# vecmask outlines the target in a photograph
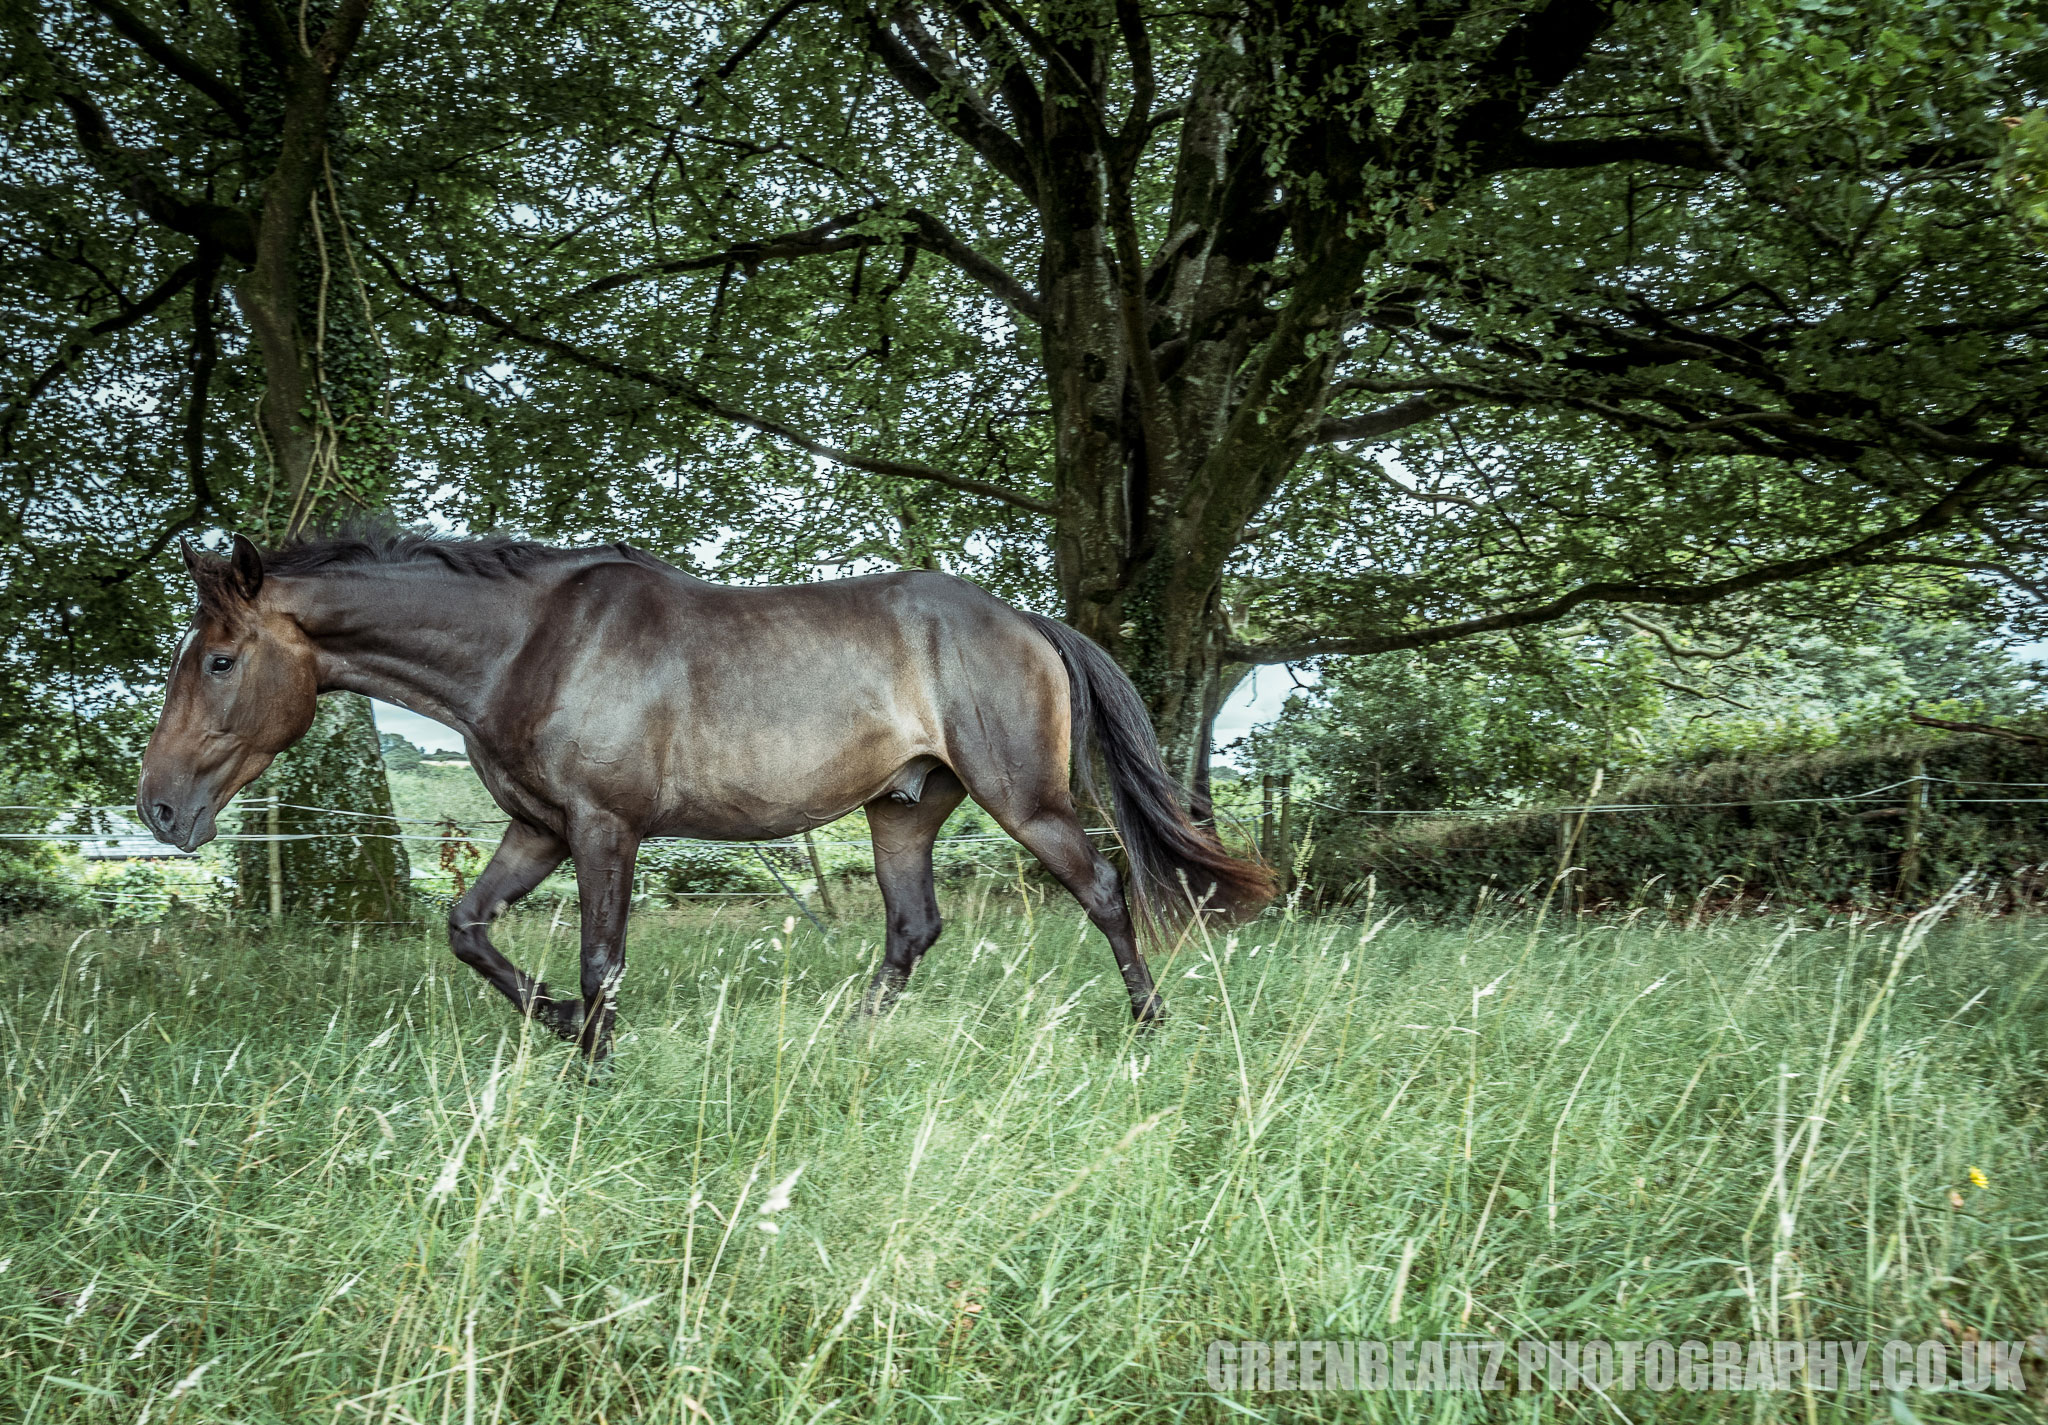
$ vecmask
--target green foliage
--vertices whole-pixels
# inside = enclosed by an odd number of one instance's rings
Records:
[[[2003,722],[2048,708],[2048,688],[2043,665],[2017,659],[2009,642],[1965,624],[1912,622],[1874,619],[1837,637],[1794,633],[1761,637],[1743,654],[1684,673],[1704,695],[1672,700],[1645,738],[1641,757],[1610,765],[1613,772],[1694,766],[1718,760],[1864,744],[1911,731],[1910,712]]]
[[[89,908],[77,890],[74,860],[65,856],[56,842],[26,839],[48,831],[58,819],[53,809],[62,804],[71,788],[45,769],[25,766],[0,750],[0,817],[0,877],[0,921],[26,915],[77,914]]]
[[[1308,773],[1330,801],[1368,808],[1424,809],[1477,803],[1508,804],[1587,783],[1593,770],[1628,758],[1665,701],[1654,680],[1655,656],[1647,638],[1562,641],[1527,637],[1336,662],[1320,683],[1291,697],[1276,722],[1253,732],[1242,745],[1258,771]]]
[[[109,924],[147,923],[224,910],[231,902],[231,894],[217,882],[211,867],[202,861],[177,859],[141,859],[92,863],[76,876],[73,882],[84,905],[95,908],[97,918]]]
[[[393,773],[418,771],[425,755],[422,749],[399,734],[391,733],[379,733],[379,745],[384,763],[388,771]]]
[[[1563,863],[1579,868],[1560,892],[1568,905],[1690,915],[1703,904],[1716,908],[1796,907],[1805,909],[1912,908],[1925,904],[1972,871],[1990,904],[2032,906],[2048,891],[2048,803],[2048,753],[1982,737],[1913,740],[1712,763],[1682,775],[1645,775],[1605,791],[1600,802],[1658,808],[1577,815],[1550,810],[1460,817],[1371,819],[1316,812],[1304,878],[1317,897],[1351,902],[1368,891],[1421,915],[1457,917],[1490,899],[1532,906],[1545,898]],[[1923,774],[1932,780],[1918,793],[1912,779]]]
[[[2027,115],[2007,117],[2008,134],[2000,176],[2001,191],[2019,219],[2039,243],[2048,243],[2048,112],[2038,111]]]
[[[1936,811],[1907,823],[1897,790],[1873,805],[1764,807],[1763,802],[1853,794],[1911,778],[1923,757],[1930,775],[1997,784],[2048,780],[2039,754],[1979,737],[1931,739],[1908,714],[2024,723],[2048,709],[2041,666],[2016,660],[2003,641],[1966,626],[1874,617],[1839,639],[1767,624],[1750,628],[1744,644],[1697,648],[1625,624],[1583,625],[1556,638],[1474,642],[1428,654],[1397,654],[1339,664],[1244,743],[1257,771],[1295,772],[1296,824],[1310,836],[1305,875],[1315,894],[1345,900],[1362,894],[1368,876],[1397,903],[1439,914],[1461,914],[1480,894],[1541,897],[1560,855],[1558,815],[1516,809],[1580,802],[1601,773],[1606,803],[1677,803],[1670,811],[1602,814],[1591,821],[1573,859],[1587,868],[1573,892],[1594,903],[1633,904],[1646,882],[1682,903],[1715,884],[1723,898],[1828,905],[1916,901],[1935,894],[1967,868],[2011,877],[2048,858],[2048,824],[2014,787],[1935,790]],[[1477,808],[1501,813],[1443,819],[1357,814]],[[1907,844],[1917,846],[1906,885],[1899,872]]]
[[[754,848],[688,841],[663,841],[643,847],[638,867],[644,888],[671,905],[686,896],[750,894],[771,897],[783,895],[782,888]],[[808,868],[801,851],[780,845],[765,849],[784,878],[794,885],[808,878]]]
[[[2006,640],[1960,622],[1919,622],[1880,612],[1828,633],[1809,632],[1803,622],[1753,621],[1738,644],[1682,644],[1640,622],[1590,622],[1555,632],[1476,640],[1436,649],[1335,662],[1320,682],[1291,696],[1278,719],[1252,733],[1241,746],[1257,771],[1306,773],[1317,797],[1346,806],[1411,811],[1470,806],[1509,807],[1584,793],[1597,769],[1610,783],[1723,761],[1863,744],[1911,731],[1910,711],[1957,718],[2005,720],[2048,708],[2042,665],[2017,660]]]
[[[533,1035],[432,936],[124,930],[22,926],[0,938],[5,1055],[21,1067],[0,1107],[9,1174],[0,1206],[0,1415],[37,1424],[127,1425],[183,1382],[178,1419],[463,1418],[660,1425],[809,1421],[973,1420],[977,1425],[1279,1416],[1304,1422],[1408,1419],[1419,1397],[1338,1393],[1212,1398],[1200,1382],[1210,1338],[1891,1339],[2025,1339],[2048,1315],[2048,1181],[2041,1173],[2048,1004],[2038,921],[1967,918],[1902,946],[1896,927],[1729,921],[1702,930],[1482,917],[1456,930],[1274,916],[1179,954],[1164,981],[1176,1017],[1134,1043],[1102,941],[1072,913],[982,914],[964,897],[944,905],[953,924],[887,1022],[848,1019],[881,925],[783,938],[780,911],[649,916],[636,921],[615,1074],[595,1090],[567,1077],[567,1047]],[[1612,1413],[1585,1394],[1432,1398],[1439,1417]],[[1731,1396],[1609,1394],[1630,1420],[1726,1422]],[[564,943],[544,911],[501,924],[514,960],[559,976]],[[1916,1419],[2024,1419],[2023,1397],[1909,1396]],[[1867,1419],[1872,1400],[1816,1394],[1818,1419]],[[1805,1419],[1798,1394],[1757,1395],[1771,1409]]]
[[[80,891],[72,871],[54,844],[45,841],[0,841],[0,922],[26,916],[77,914],[87,909],[89,904]]]
[[[943,566],[1038,608],[1060,607],[1125,656],[1159,707],[1224,666],[1448,641],[1513,616],[1564,622],[1584,606],[1680,607],[1680,636],[1735,636],[1747,621],[1792,615],[1845,627],[1864,603],[2040,628],[2044,262],[2036,224],[2044,17],[2021,1],[1566,5],[1598,40],[1575,51],[1567,24],[1380,0],[1334,9],[1063,6],[1037,11],[855,10],[720,0],[680,23],[658,6],[514,0],[482,7],[378,6],[345,69],[290,327],[318,346],[303,417],[331,447],[316,505],[366,503],[561,539],[632,539],[717,578],[786,579],[889,565]],[[0,186],[5,408],[0,414],[0,724],[55,770],[121,784],[188,598],[168,542],[180,528],[281,526],[286,514],[249,415],[269,382],[249,292],[195,275],[199,226],[138,192],[253,212],[278,156],[285,99],[242,10],[138,12],[230,98],[175,77],[99,14],[41,2],[8,12],[18,61],[0,97],[11,182]],[[955,84],[1023,148],[1051,121],[1149,108],[1115,163],[1073,134],[1026,184],[948,118]],[[885,61],[884,30],[951,75],[927,103]],[[1018,24],[1073,45],[1097,92],[1079,96]],[[80,144],[79,112],[98,104],[123,155]],[[1120,43],[1119,18],[1143,23],[1156,90]],[[1537,66],[1497,48],[1526,31],[1554,46]],[[1128,234],[1092,207],[1110,189],[1129,197]],[[1143,432],[1151,369],[1169,409]],[[1428,773],[1469,785],[1485,759]]]

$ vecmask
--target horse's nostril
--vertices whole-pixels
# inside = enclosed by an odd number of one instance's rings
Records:
[[[168,803],[158,802],[152,807],[159,825],[164,829],[168,829],[173,825],[175,818],[174,810]]]

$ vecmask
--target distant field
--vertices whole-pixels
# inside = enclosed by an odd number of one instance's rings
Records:
[[[441,764],[427,764],[413,770],[391,770],[388,774],[396,815],[410,821],[437,821],[449,818],[473,833],[488,832],[492,841],[506,814],[494,803],[473,770],[468,765]]]
[[[1462,930],[1272,919],[1154,960],[1175,1017],[1161,1033],[1134,1040],[1106,949],[1066,908],[983,898],[963,905],[896,1016],[878,1025],[848,1017],[879,940],[874,919],[787,934],[779,905],[643,916],[636,924],[617,1072],[595,1088],[565,1079],[566,1049],[530,1039],[433,935],[383,942],[312,930],[1,928],[0,1420],[32,1422],[720,1422],[1262,1419],[2038,1420],[2039,1396],[1556,1396],[1211,1394],[1201,1375],[1210,1338],[2017,1338],[2048,1329],[2048,922],[1958,920],[1902,945],[1902,927],[1729,922],[1698,929],[1482,921]],[[509,949],[570,979],[571,935],[544,908],[512,919]]]

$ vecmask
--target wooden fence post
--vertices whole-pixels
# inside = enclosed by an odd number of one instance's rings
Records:
[[[1280,875],[1280,882],[1283,892],[1291,892],[1294,886],[1293,852],[1291,834],[1291,773],[1283,773],[1278,777],[1279,804],[1277,865]]]
[[[267,849],[269,877],[268,895],[269,913],[274,921],[283,917],[283,890],[281,824],[279,798],[273,795],[267,808],[266,822],[269,841]]]
[[[1270,864],[1275,863],[1274,808],[1275,778],[1271,773],[1262,774],[1262,806],[1259,835],[1259,848],[1261,857]]]
[[[1909,897],[1919,877],[1921,856],[1922,820],[1926,797],[1926,783],[1924,757],[1916,756],[1911,766],[1909,794],[1905,810],[1903,843],[1894,888],[1895,899],[1905,900]]]
[[[816,894],[821,907],[827,916],[837,918],[828,892],[820,858],[811,832],[806,831],[801,834],[816,885]]]

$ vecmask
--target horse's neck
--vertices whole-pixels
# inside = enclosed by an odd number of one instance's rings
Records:
[[[361,567],[290,578],[277,597],[318,650],[320,690],[356,692],[406,707],[470,734],[479,719],[496,670],[522,646],[531,627],[533,587],[520,579],[483,579],[415,564],[385,568]]]

